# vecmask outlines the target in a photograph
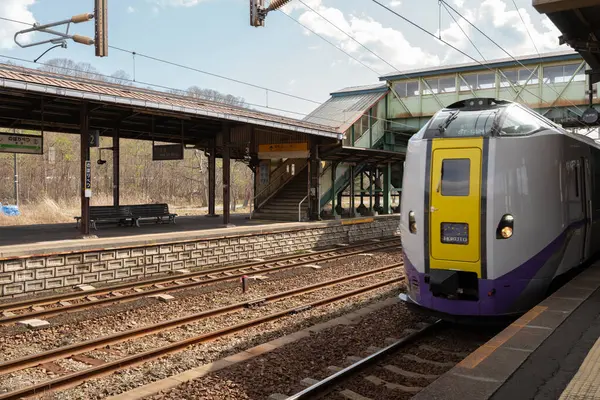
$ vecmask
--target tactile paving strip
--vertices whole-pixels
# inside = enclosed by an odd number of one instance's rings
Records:
[[[561,395],[560,400],[577,400],[600,399],[600,339],[598,339],[580,367],[578,371]]]

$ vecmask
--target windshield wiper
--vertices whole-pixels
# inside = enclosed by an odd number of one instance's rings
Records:
[[[444,134],[445,131],[452,121],[453,121],[457,118],[460,111],[455,111],[457,112],[452,113],[449,117],[438,126],[438,131],[439,129],[440,134]]]

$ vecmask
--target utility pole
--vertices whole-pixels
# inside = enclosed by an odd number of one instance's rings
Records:
[[[266,17],[269,12],[274,11],[280,8],[292,0],[272,0],[267,8],[264,6],[265,0],[250,0],[250,25],[256,27],[260,27],[264,26],[264,21]]]

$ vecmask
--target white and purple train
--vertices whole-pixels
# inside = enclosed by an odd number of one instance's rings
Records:
[[[600,146],[585,136],[571,133],[530,109],[509,101],[477,98],[461,101],[439,111],[409,142],[404,171],[401,207],[401,230],[407,293],[399,296],[405,301],[435,312],[443,318],[495,316],[511,316],[523,313],[543,299],[554,280],[590,259],[600,242]]]

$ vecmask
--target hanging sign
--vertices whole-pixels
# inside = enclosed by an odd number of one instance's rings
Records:
[[[43,136],[24,135],[4,133],[0,133],[0,152],[32,154],[43,154]]]
[[[292,158],[308,158],[309,154],[308,147],[308,143],[285,143],[281,144],[260,144],[258,150],[259,159],[269,159]]]
[[[180,160],[184,159],[184,148],[182,144],[175,144],[171,145],[153,145],[153,160]]]

